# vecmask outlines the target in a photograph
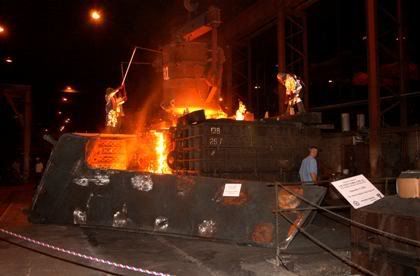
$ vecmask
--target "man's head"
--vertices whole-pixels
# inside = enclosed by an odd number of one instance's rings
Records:
[[[316,156],[317,158],[318,152],[318,148],[315,146],[311,146],[309,149],[309,155],[315,158]]]

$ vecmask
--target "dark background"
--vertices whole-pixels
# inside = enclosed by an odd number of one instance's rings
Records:
[[[159,0],[150,1],[126,0],[83,1],[79,0],[56,1],[0,0],[0,23],[7,27],[8,35],[0,37],[0,83],[14,83],[31,85],[33,90],[33,132],[35,148],[45,142],[40,139],[46,127],[50,133],[57,132],[66,117],[72,118],[65,131],[98,132],[104,127],[104,92],[107,87],[117,87],[121,80],[120,61],[128,61],[133,45],[158,49],[171,40],[171,32],[187,20],[190,16],[183,6],[183,1]],[[367,99],[367,86],[353,86],[351,80],[356,72],[366,72],[365,7],[365,0],[321,0],[308,9],[309,21],[309,58],[311,65],[310,78],[311,106],[318,106],[362,99]],[[261,117],[267,109],[272,115],[277,109],[276,80],[277,60],[276,30],[275,26],[252,40],[254,56],[251,64],[254,68],[253,83],[263,87],[256,94],[252,103],[247,104],[250,110]],[[161,74],[149,65],[132,67],[127,82],[129,101],[126,106],[129,114],[133,114],[147,104],[146,99],[152,93],[159,93]],[[419,25],[418,1],[405,1],[408,6],[405,15],[408,27],[408,54],[410,63],[418,64],[420,43],[417,29]],[[0,99],[0,118],[6,143],[12,145],[6,149],[12,156],[20,142],[21,132],[15,116],[4,100]],[[200,1],[198,13],[203,12],[211,3],[221,7],[224,23],[255,1],[214,1]],[[339,112],[367,112],[367,105],[325,112],[326,120],[336,124],[340,121]],[[409,121],[411,125],[419,123],[419,96],[409,100]],[[96,26],[89,21],[89,10],[96,7],[103,11],[104,21]],[[64,104],[59,100],[64,95],[61,91],[68,84],[81,92],[68,96],[71,102]],[[398,126],[398,108],[388,113],[384,126]],[[135,60],[139,62],[152,62],[156,56],[140,50]],[[386,19],[380,19],[382,29],[390,29],[390,46],[395,46],[396,31],[387,26]],[[419,91],[419,80],[410,80],[408,92]],[[379,3],[385,7],[395,5],[395,1],[384,0]],[[11,64],[5,64],[4,59],[9,56],[15,61]],[[63,112],[62,117],[57,114],[58,110]],[[328,83],[329,78],[333,80],[332,84]]]

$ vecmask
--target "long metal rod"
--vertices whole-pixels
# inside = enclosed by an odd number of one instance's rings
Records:
[[[316,111],[320,111],[332,109],[336,109],[346,107],[354,106],[359,105],[363,105],[368,104],[369,100],[357,100],[359,101],[355,101],[344,103],[329,105],[314,107],[310,110]],[[397,95],[393,95],[380,97],[380,101],[406,97],[420,95],[420,91],[414,91],[416,92],[411,92]]]
[[[130,64],[135,65],[151,65],[154,63],[148,62],[133,62]],[[121,64],[127,64],[130,62],[121,62]]]
[[[140,49],[146,51],[152,52],[155,53],[162,54],[162,51],[157,50],[149,48],[142,47],[138,46],[135,46],[136,49]]]
[[[300,226],[296,224],[285,215],[282,213],[280,213],[281,216],[292,225],[296,226],[297,229],[305,236],[313,242],[319,246],[327,251],[335,257],[342,261],[348,265],[357,269],[367,275],[378,275],[357,264],[353,262],[347,258],[341,256],[334,250],[313,236],[307,232]]]
[[[279,216],[278,218],[279,213],[279,209],[278,190],[278,185],[276,185],[275,188],[275,212],[276,210],[275,217],[275,240],[276,252],[276,256],[275,261],[276,259],[276,265],[279,266],[280,264],[280,258],[279,253],[280,255],[279,237],[279,233],[278,229],[279,225]],[[282,168],[280,171],[280,175],[282,175]]]
[[[323,207],[314,203],[300,195],[287,188],[283,185],[282,184],[277,182],[276,184],[277,184],[283,189],[295,196],[299,199],[320,210],[322,210],[349,223],[362,229],[381,235],[388,238],[392,239],[411,245],[418,247],[420,247],[420,241],[418,241],[408,238],[397,235],[392,233],[377,229],[372,227],[347,218]]]
[[[131,57],[126,70],[123,78],[121,84],[121,86],[123,86],[125,82],[127,75],[131,66],[131,64],[135,55],[136,51],[138,47],[134,47],[134,49],[133,49]]]
[[[318,210],[318,208],[314,207],[302,207],[300,208],[295,208],[285,209],[277,210],[277,212],[288,212],[301,211],[314,210]],[[328,206],[322,207],[329,210],[342,209],[346,209],[352,207],[349,205],[341,205],[337,206]]]
[[[281,184],[277,182],[276,183],[278,184],[267,184],[268,187],[271,187],[277,185],[287,186],[306,185],[313,185],[313,182],[309,181],[305,182],[285,182],[283,180]],[[385,181],[392,180],[396,180],[396,177],[378,177],[376,178],[369,178],[369,180],[373,183],[379,183]],[[331,180],[320,180],[322,181],[317,181],[316,185],[323,184],[330,184],[331,182]]]

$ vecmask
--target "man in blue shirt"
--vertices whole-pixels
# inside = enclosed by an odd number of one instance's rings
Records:
[[[316,158],[318,154],[318,148],[312,145],[309,149],[309,155],[304,159],[303,159],[300,167],[299,174],[301,182],[312,183],[316,183],[318,176],[318,171]]]

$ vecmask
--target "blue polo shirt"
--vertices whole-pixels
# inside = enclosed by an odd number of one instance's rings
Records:
[[[300,180],[303,182],[312,182],[312,179],[310,174],[313,173],[318,174],[317,171],[317,162],[315,158],[311,156],[307,156],[304,160],[303,158],[299,171]]]

